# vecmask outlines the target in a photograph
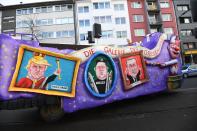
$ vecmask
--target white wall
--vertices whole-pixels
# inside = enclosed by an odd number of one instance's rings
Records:
[[[16,23],[17,21],[26,20],[31,20],[48,19],[53,19],[53,21],[54,23],[56,19],[61,18],[69,17],[73,18],[73,22],[74,20],[74,15],[73,11],[62,11],[58,12],[54,12],[42,13],[37,13],[26,15],[16,15]],[[37,33],[40,32],[54,32],[67,30],[71,30],[75,31],[74,25],[74,21],[72,24],[55,24],[55,23],[50,25],[38,26],[36,27]],[[75,36],[73,37],[68,37],[56,38],[40,39],[39,41],[43,43],[47,43],[62,44],[76,44],[75,41]],[[16,28],[16,32],[19,33],[23,32],[24,33],[31,33],[31,30],[28,28]]]
[[[96,39],[96,43],[99,44],[109,44],[122,45],[127,44],[127,39],[131,39],[130,27],[129,20],[128,8],[127,4],[127,0],[87,0],[83,1],[77,1],[77,7],[82,6],[89,6],[90,13],[78,13],[78,22],[79,24],[79,20],[84,19],[90,19],[90,27],[86,27],[80,28],[78,24],[79,34],[82,33],[87,33],[87,32],[92,30],[92,26],[94,23],[94,16],[111,16],[112,18],[112,23],[108,24],[103,23],[101,24],[102,28],[102,31],[108,30],[112,30],[113,32],[113,37],[111,38],[106,39],[101,37],[98,41]],[[93,9],[93,2],[107,2],[110,1],[110,9],[101,9],[97,10]],[[126,24],[122,25],[116,25],[115,22],[115,17],[126,17]],[[116,31],[123,31],[126,30],[127,32],[127,38],[116,38]],[[114,8],[114,4],[124,4],[125,11],[115,11]],[[80,41],[79,39],[80,44],[88,44],[88,41]]]

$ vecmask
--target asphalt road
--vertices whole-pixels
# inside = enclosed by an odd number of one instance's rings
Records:
[[[55,123],[46,123],[42,121],[36,108],[26,110],[8,111],[0,111],[0,131],[14,130],[17,131],[25,130],[40,131],[38,130],[47,131],[68,131],[72,130],[77,131],[196,131],[197,129],[197,77],[192,77],[184,80],[182,88],[172,93],[162,93],[145,96],[134,99],[117,102],[111,104],[96,108],[92,109],[84,110],[74,113],[65,115],[63,119]]]

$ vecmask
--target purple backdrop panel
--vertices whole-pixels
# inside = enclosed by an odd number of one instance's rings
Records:
[[[0,34],[0,100],[3,100],[16,99],[20,97],[32,97],[36,95],[33,93],[25,93],[15,92],[17,93],[12,92],[8,92],[8,88],[9,88],[12,77],[15,70],[15,66],[16,66],[18,50],[20,45],[23,44],[31,46],[40,48],[45,50],[49,50],[57,53],[68,54],[72,52],[74,50],[67,49],[63,50],[59,50],[55,48],[43,47],[39,47],[39,43],[35,41],[20,40],[16,40],[4,34]]]
[[[40,44],[36,41],[32,41],[24,40],[16,40],[19,44],[23,44],[35,47],[38,47],[39,45]]]
[[[15,99],[21,96],[24,97],[32,97],[32,95],[27,93],[16,93],[8,92],[8,90],[13,74],[14,73],[17,59],[18,50],[20,43],[8,36],[4,34],[0,34],[0,99],[6,100],[11,99]],[[35,43],[34,43],[33,45],[39,45]]]
[[[156,45],[159,39],[162,34],[163,33],[156,32],[151,34],[146,36],[142,41],[142,42],[141,46],[145,47],[149,49],[153,49]]]
[[[86,64],[87,63],[85,63],[81,65],[79,70],[76,88],[76,97],[74,98],[63,98],[63,102],[64,110],[67,112],[73,112],[77,110],[95,107],[98,106],[113,102],[118,100],[134,98],[135,97],[165,90],[167,87],[167,77],[169,74],[169,67],[161,68],[160,68],[156,66],[147,66],[147,71],[149,78],[149,82],[143,84],[135,87],[128,91],[124,90],[122,77],[118,59],[114,59],[118,71],[117,76],[118,77],[116,87],[111,96],[108,97],[103,99],[98,98],[89,93],[89,92],[86,86],[85,86],[83,78],[84,78],[84,71]],[[167,47],[169,44],[168,42],[164,42],[164,44],[161,51],[159,56],[153,59],[149,59],[148,61],[153,62],[158,62],[162,63],[171,60]]]

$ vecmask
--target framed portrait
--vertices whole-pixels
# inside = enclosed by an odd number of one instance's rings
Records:
[[[123,55],[119,57],[119,61],[121,69],[122,76],[124,84],[125,90],[131,89],[132,88],[143,83],[148,81],[148,76],[147,74],[145,62],[142,53],[142,51],[138,52],[136,52]]]
[[[92,55],[88,61],[86,66],[85,71],[84,77],[86,86],[90,93],[94,96],[102,98],[102,97],[106,97],[111,95],[115,88],[115,84],[117,80],[117,70],[114,62],[112,58],[105,54],[101,52],[98,52],[93,55]]]
[[[77,76],[80,63],[80,59],[75,57],[70,56],[51,52],[51,51],[44,50],[23,45],[19,48],[18,58],[16,68],[9,89],[9,91],[18,91],[29,92],[40,93],[50,95],[73,97],[75,96],[75,89]]]

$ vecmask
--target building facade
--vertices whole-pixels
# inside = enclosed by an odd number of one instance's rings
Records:
[[[79,44],[89,44],[87,39],[88,33],[88,31],[93,31],[93,23],[97,23],[101,24],[102,32],[102,36],[100,39],[96,39],[94,44],[98,44],[119,45],[123,45],[128,44],[128,40],[131,40],[130,26],[129,21],[129,16],[128,11],[127,0],[80,0],[76,1],[76,10],[78,25],[78,34]]]
[[[130,25],[132,37],[133,42],[140,41],[141,41],[146,34],[157,32],[164,32],[169,34],[173,34],[171,33],[178,35],[177,27],[176,22],[176,18],[174,10],[173,1],[171,0],[128,0],[128,5],[130,21]]]
[[[197,40],[194,35],[194,31],[193,29],[197,27],[197,23],[193,22],[191,11],[190,8],[191,10],[190,4],[190,0],[174,0],[174,6],[176,14],[177,19],[177,23],[179,31],[179,34],[181,41],[182,55],[183,61],[185,64],[192,63],[197,63]]]
[[[63,44],[76,44],[76,37],[75,16],[74,7],[75,9],[74,1],[72,0],[67,0],[63,1],[59,1],[45,2],[26,4],[15,5],[11,6],[7,6],[1,7],[2,13],[2,29],[1,29],[3,33],[21,33],[34,34],[41,44],[42,43]]]

